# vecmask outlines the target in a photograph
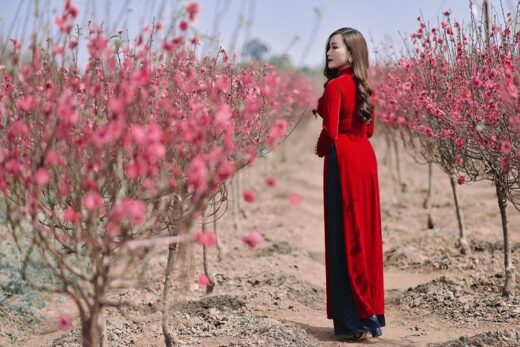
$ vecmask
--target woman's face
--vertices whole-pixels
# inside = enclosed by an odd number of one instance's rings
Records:
[[[327,56],[327,63],[329,69],[336,69],[340,70],[347,67],[351,65],[347,60],[351,55],[350,51],[345,44],[341,35],[342,34],[334,34],[330,39],[329,44],[329,48],[326,54]]]

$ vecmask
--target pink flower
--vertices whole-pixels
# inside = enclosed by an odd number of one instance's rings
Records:
[[[408,81],[402,84],[402,89],[405,90],[410,90],[412,86],[411,82]]]
[[[106,226],[106,230],[108,235],[113,238],[117,236],[120,232],[120,228],[118,224],[112,222],[108,222]]]
[[[19,100],[17,103],[17,107],[20,111],[30,113],[28,112],[32,112],[35,109],[37,105],[37,101],[34,97],[33,95],[27,95]]]
[[[207,286],[210,282],[209,278],[204,274],[200,274],[197,280],[198,284],[202,286]]]
[[[75,100],[73,95],[70,91],[66,91],[60,98],[58,102],[57,111],[58,116],[64,123],[69,125],[78,123],[79,116],[76,110],[77,106],[76,100]]]
[[[194,21],[196,18],[196,17],[200,10],[199,5],[200,4],[196,3],[192,2],[194,3],[189,3],[187,7],[187,11],[189,15],[189,19],[190,21]]]
[[[39,168],[35,173],[33,177],[33,181],[38,185],[40,186],[44,186],[48,184],[50,179],[48,171],[46,168]]]
[[[199,195],[206,191],[207,187],[207,182],[208,170],[206,161],[201,157],[197,157],[192,160],[191,164],[187,171],[187,179],[189,186],[193,188]]]
[[[217,242],[217,237],[216,233],[212,232],[207,232],[197,231],[195,234],[196,242],[200,245],[207,247],[212,247],[216,246]]]
[[[68,206],[64,211],[63,209],[63,219],[66,221],[73,223],[75,223],[79,221],[81,217],[79,213],[75,211],[72,207]]]
[[[219,179],[223,181],[230,177],[234,174],[235,170],[235,164],[231,161],[226,161],[222,164],[221,164],[218,171]]]
[[[59,193],[62,197],[66,197],[70,195],[71,193],[71,187],[70,182],[66,177],[62,175],[60,178],[58,185],[58,189]]]
[[[181,19],[179,26],[179,27],[181,30],[182,31],[186,31],[188,28],[188,23],[186,21],[182,20]]]
[[[245,243],[252,249],[256,248],[257,244],[263,240],[262,236],[256,231],[253,231],[246,235],[242,235],[241,240]]]
[[[266,177],[265,179],[265,183],[270,187],[274,187],[276,184],[275,178],[271,176],[270,177]]]
[[[296,193],[291,193],[289,196],[289,200],[290,204],[294,206],[298,206],[299,205],[301,201],[301,196]]]
[[[129,199],[123,199],[119,204],[115,206],[112,212],[112,220],[118,223],[122,223],[126,219],[130,220],[134,225],[138,225],[142,224],[145,220],[146,214],[146,206],[143,201],[139,200]]]
[[[17,137],[24,138],[28,136],[29,131],[28,127],[24,122],[20,121],[17,120],[12,122],[9,128],[8,135],[8,139],[13,139]]]
[[[455,144],[458,149],[459,147],[459,149],[464,147],[464,139],[460,138],[458,138],[455,140]]]
[[[58,165],[60,162],[60,158],[58,154],[55,151],[51,150],[50,150],[46,153],[45,158],[45,164],[49,166],[51,166]]]
[[[506,140],[502,142],[501,146],[501,150],[503,154],[510,154],[512,150],[512,145],[510,141]]]
[[[225,130],[229,125],[232,116],[231,109],[228,104],[222,103],[224,104],[221,104],[219,109],[215,115],[215,122],[218,127],[223,130]]]
[[[68,315],[62,313],[62,314],[59,315],[57,319],[57,325],[59,330],[65,331],[71,328],[72,324],[70,319]]]
[[[460,186],[461,185],[465,182],[465,176],[461,175],[460,175],[457,180],[457,182]]]
[[[254,192],[250,190],[247,190],[243,192],[243,197],[245,201],[251,203],[255,201],[256,200],[256,196]]]
[[[286,120],[282,119],[278,119],[275,123],[275,124],[269,131],[268,135],[266,139],[266,144],[271,147],[274,147],[277,141],[277,140],[282,138],[286,135],[287,129],[288,124]]]
[[[102,208],[104,205],[102,197],[97,193],[95,192],[88,192],[85,196],[83,200],[83,204],[84,208],[88,211],[91,211],[95,209]]]
[[[166,148],[164,145],[159,142],[155,142],[150,144],[146,147],[146,153],[150,162],[154,163],[160,160],[165,156],[166,152]]]

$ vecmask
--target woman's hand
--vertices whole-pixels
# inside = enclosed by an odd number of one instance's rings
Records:
[[[318,110],[317,109],[313,109],[312,112],[316,119],[318,116]]]
[[[315,148],[315,154],[319,157],[323,157],[327,154],[330,149],[332,142],[327,134],[324,130],[322,130],[317,141]]]

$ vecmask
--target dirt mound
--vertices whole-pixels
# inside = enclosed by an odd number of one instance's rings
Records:
[[[450,277],[443,276],[427,283],[408,289],[400,296],[395,299],[395,303],[417,313],[423,309],[440,315],[449,320],[457,326],[466,326],[485,321],[509,323],[520,322],[520,298],[509,299],[500,295],[503,282],[502,274],[497,274],[493,276],[486,275],[476,276],[469,276],[464,278]],[[520,287],[517,282],[518,291]]]
[[[492,331],[484,333],[469,337],[463,336],[455,340],[453,340],[440,344],[430,344],[430,346],[434,347],[468,347],[472,346],[479,347],[483,346],[506,347],[515,347],[520,345],[520,331],[507,330],[499,331]]]
[[[291,303],[295,302],[312,307],[321,307],[325,301],[325,289],[321,287],[317,287],[307,282],[300,280],[294,276],[285,274],[277,275],[267,273],[253,274],[238,279],[248,294],[248,302],[261,302],[266,299],[277,308],[292,309]]]
[[[435,270],[460,270],[464,271],[473,270],[481,270],[494,271],[502,264],[503,260],[502,249],[503,245],[501,241],[494,242],[479,240],[469,239],[471,253],[467,255],[461,254],[459,250],[456,246],[456,239],[437,235],[413,240],[408,240],[406,244],[398,245],[389,249],[384,254],[385,268],[395,268],[403,270],[418,270],[424,272]],[[520,261],[520,243],[514,243],[512,246],[512,255],[515,262]]]

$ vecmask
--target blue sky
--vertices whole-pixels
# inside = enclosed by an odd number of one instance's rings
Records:
[[[324,65],[324,45],[329,34],[337,28],[347,26],[355,28],[362,32],[367,40],[371,51],[383,42],[391,41],[398,51],[403,45],[399,32],[409,34],[417,29],[416,18],[421,12],[426,19],[435,23],[444,10],[451,10],[453,18],[468,23],[470,16],[469,0],[303,0],[254,0],[255,16],[248,33],[244,27],[238,33],[237,46],[242,46],[245,37],[258,38],[269,45],[271,54],[288,53],[294,64],[299,65],[303,50],[310,38],[315,19],[315,8],[319,8],[322,14],[322,19],[316,37],[307,57],[302,64],[311,66]],[[130,34],[136,33],[143,22],[142,17],[149,23],[154,14],[157,16],[159,5],[163,0],[92,0],[74,0],[80,9],[80,19],[92,18],[95,12],[97,19],[106,21],[107,7],[109,11],[109,24],[113,24],[125,3],[129,3],[132,9],[128,16],[127,24]],[[199,0],[202,9],[195,27],[202,34],[211,34],[217,6],[221,9],[227,4],[228,10],[220,17],[218,35],[220,44],[228,49],[241,11],[247,19],[250,0]],[[26,21],[27,7],[38,0],[0,0],[0,30],[4,37],[8,35],[18,6],[22,4],[21,14],[13,27],[13,35],[21,36],[23,25]],[[50,8],[61,9],[62,0],[39,0],[40,4],[50,4]],[[170,13],[173,3],[181,4],[187,1],[164,0],[167,4],[162,13]],[[501,0],[506,11],[511,10],[518,0]],[[491,5],[500,10],[500,0],[490,0]],[[296,34],[300,39],[292,41]],[[479,5],[483,0],[474,0]],[[124,22],[117,25],[124,26]]]

